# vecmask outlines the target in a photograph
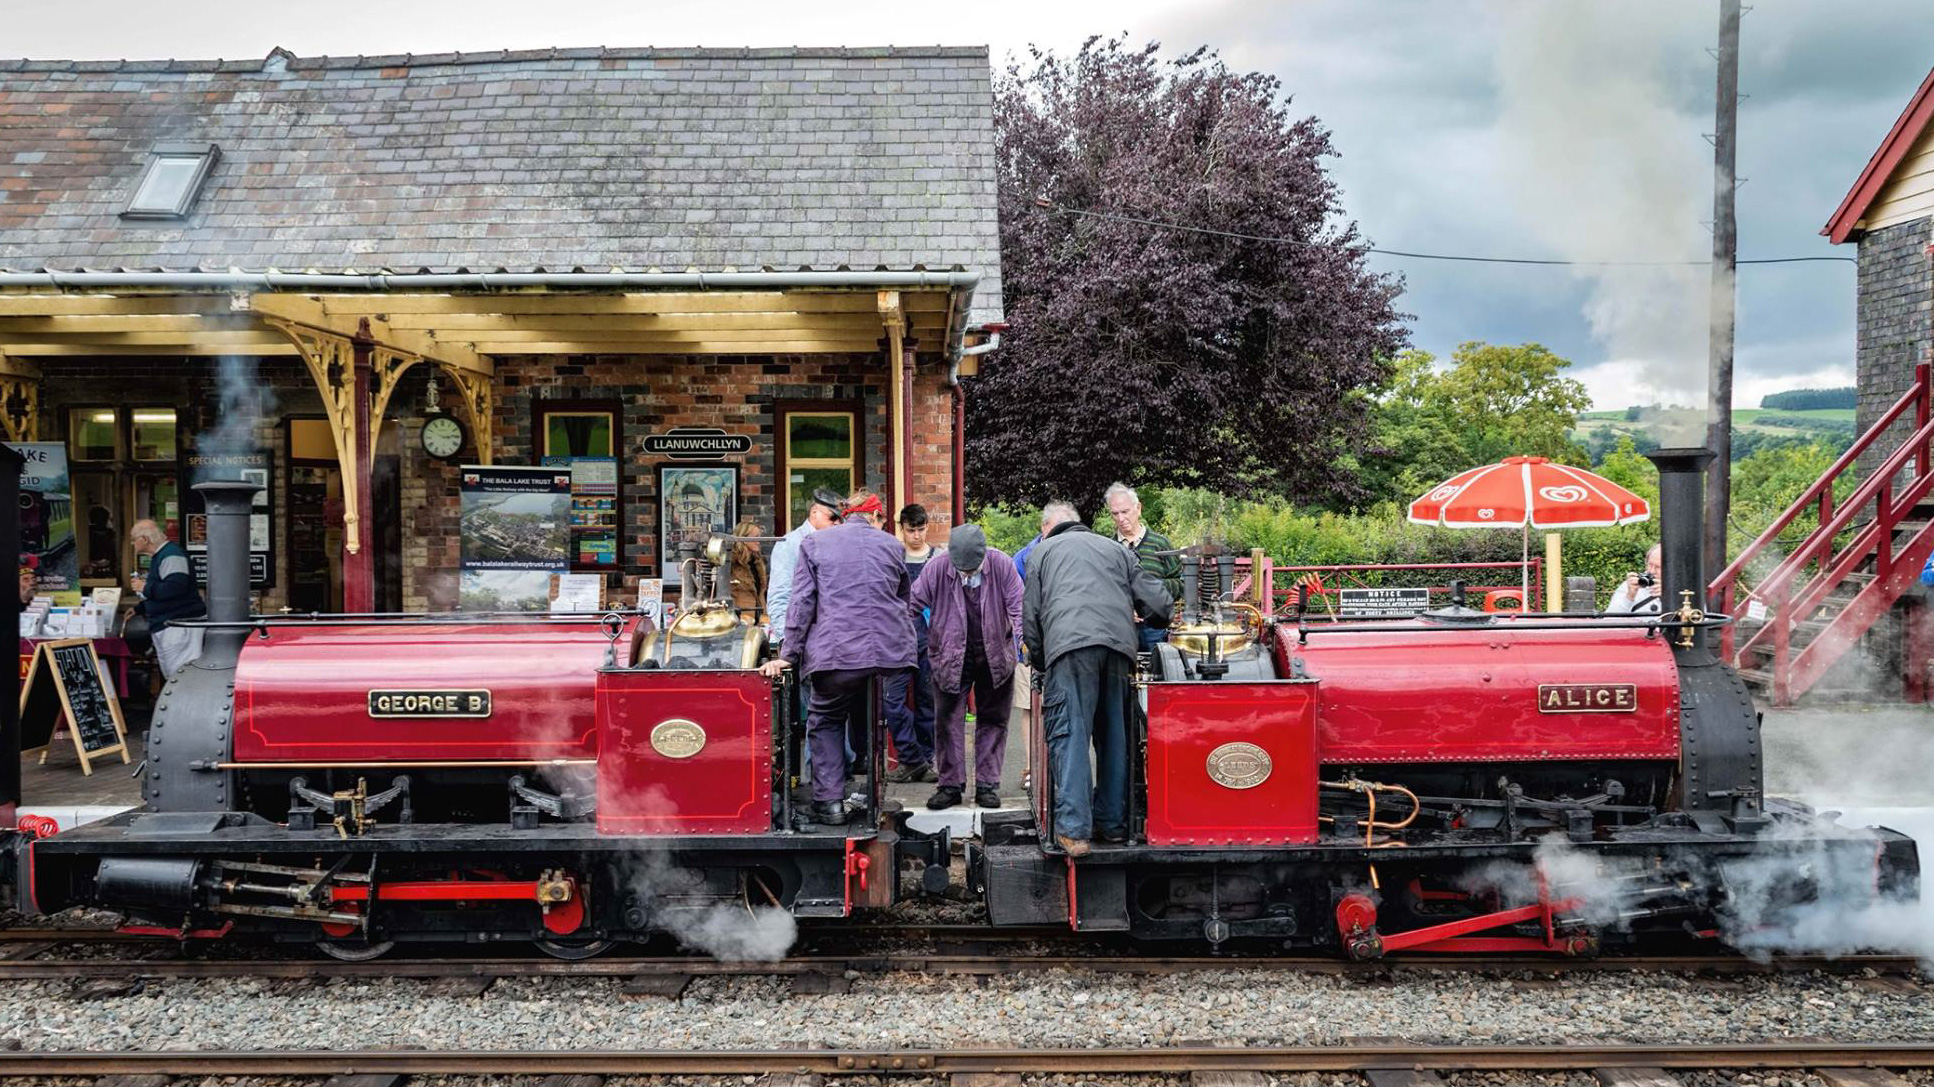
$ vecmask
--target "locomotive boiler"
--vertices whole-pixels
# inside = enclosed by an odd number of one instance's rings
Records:
[[[397,940],[529,940],[563,958],[594,954],[615,938],[719,927],[694,918],[755,918],[765,911],[824,918],[895,900],[901,866],[921,863],[944,875],[948,841],[907,832],[874,794],[851,826],[822,828],[795,819],[788,785],[796,757],[786,692],[757,672],[764,634],[729,608],[729,548],[689,558],[683,614],[659,631],[637,614],[253,617],[247,614],[246,534],[251,484],[202,483],[209,513],[209,608],[203,656],[165,686],[149,732],[143,810],[18,845],[15,886],[27,912],[91,903],[128,912],[137,931],[310,940],[340,958],[379,954]]]
[[[1240,939],[1335,949],[1362,959],[1397,951],[1578,953],[1661,935],[1740,938],[1820,895],[1913,896],[1919,868],[1913,840],[1891,831],[1848,831],[1794,803],[1765,799],[1758,715],[1741,680],[1706,648],[1707,631],[1725,619],[1700,612],[1700,483],[1706,450],[1660,452],[1664,582],[1679,611],[1659,616],[1492,615],[1454,604],[1415,618],[1340,623],[1272,620],[1233,601],[1230,562],[1186,559],[1181,615],[1138,679],[1130,840],[1071,860],[1048,835],[1051,781],[1038,728],[1030,755],[1036,787],[1031,812],[989,816],[981,842],[970,847],[970,875],[996,925],[1055,923],[1153,938]]]

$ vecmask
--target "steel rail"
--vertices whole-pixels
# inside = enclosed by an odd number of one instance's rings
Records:
[[[903,973],[937,975],[1009,975],[1053,971],[1155,975],[1210,971],[1290,972],[1354,976],[1425,973],[1525,973],[1555,975],[1653,972],[1731,976],[1773,976],[1804,972],[1914,974],[1920,966],[1913,957],[1867,956],[1757,960],[1722,956],[1639,956],[1592,959],[1530,959],[1498,956],[1395,958],[1370,963],[1323,957],[1193,957],[1034,955],[942,952],[808,954],[771,962],[725,962],[698,956],[608,956],[574,962],[545,957],[340,960],[328,959],[0,959],[0,982],[108,979],[157,980],[343,978],[402,978],[415,979],[536,977],[623,978],[666,975],[735,977]]]
[[[819,1074],[1076,1072],[1083,1073],[1173,1073],[1198,1071],[1357,1072],[1384,1069],[1433,1070],[1587,1070],[1604,1068],[1723,1069],[1812,1068],[1934,1068],[1934,1042],[1837,1043],[1773,1042],[1711,1045],[1360,1045],[1269,1047],[1182,1046],[1146,1048],[1043,1049],[984,1048],[847,1050],[843,1049],[584,1051],[334,1050],[123,1052],[0,1052],[0,1076],[144,1074],[313,1076],[370,1074],[512,1075],[519,1074],[757,1074],[769,1072]]]

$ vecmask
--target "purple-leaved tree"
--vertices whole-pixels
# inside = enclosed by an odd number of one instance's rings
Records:
[[[1091,39],[1071,58],[1034,51],[1029,66],[1013,65],[996,83],[997,169],[1006,335],[969,387],[967,436],[968,479],[976,502],[1033,503],[1062,497],[1091,515],[1114,478],[1333,503],[1354,497],[1354,480],[1335,463],[1367,434],[1364,387],[1383,378],[1406,337],[1394,303],[1401,281],[1369,272],[1355,225],[1342,219],[1338,190],[1321,163],[1332,150],[1326,130],[1313,118],[1295,118],[1272,76],[1234,73],[1204,50],[1170,62],[1116,40]],[[1134,219],[1202,228],[1178,231]]]

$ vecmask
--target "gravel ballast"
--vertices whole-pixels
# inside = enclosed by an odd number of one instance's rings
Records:
[[[698,977],[678,999],[623,996],[615,979],[505,978],[479,996],[430,981],[338,979],[324,983],[250,980],[149,981],[107,996],[68,981],[9,983],[0,999],[0,1045],[32,1050],[289,1049],[424,1047],[434,1049],[942,1048],[959,1046],[1114,1047],[1196,1044],[1232,1039],[1253,1045],[1332,1045],[1369,1037],[1438,1044],[1752,1042],[1808,1037],[1850,1041],[1934,1041],[1934,1005],[1925,986],[1878,989],[1851,978],[1812,974],[1716,983],[1673,975],[1598,975],[1535,982],[1462,975],[1427,975],[1375,981],[1333,976],[1220,969],[1151,976],[1052,971],[986,978],[908,974],[852,975],[847,994],[794,995],[785,977]]]

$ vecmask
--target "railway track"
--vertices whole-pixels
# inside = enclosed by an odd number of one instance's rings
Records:
[[[939,1075],[1064,1073],[1357,1072],[1373,1086],[1430,1084],[1437,1072],[1497,1070],[1598,1072],[1605,1083],[1634,1083],[1633,1071],[1805,1069],[1837,1087],[1879,1087],[1900,1080],[1887,1070],[1934,1069],[1934,1043],[1771,1042],[1717,1045],[1457,1046],[1362,1044],[1310,1047],[1189,1046],[1098,1049],[1014,1049],[1004,1048],[836,1050],[537,1051],[529,1052],[364,1050],[360,1051],[52,1052],[0,1052],[0,1076],[106,1076],[110,1075],[326,1077],[356,1075],[520,1075],[815,1074],[825,1076],[897,1074]],[[1670,1083],[1669,1075],[1646,1078],[1655,1087]]]
[[[1394,959],[1375,964],[1311,957],[1183,957],[1092,955],[1013,955],[994,952],[798,954],[777,962],[725,962],[693,955],[645,956],[611,955],[584,961],[566,961],[540,957],[386,958],[359,963],[320,958],[18,958],[0,959],[0,981],[119,979],[318,979],[337,978],[488,979],[536,977],[693,978],[704,976],[846,977],[851,974],[1003,975],[1057,970],[1150,975],[1221,969],[1300,972],[1369,977],[1422,972],[1569,974],[1671,972],[1725,977],[1778,975],[1817,971],[1839,974],[1914,975],[1920,971],[1916,959],[1891,956],[1850,956],[1833,959],[1792,957],[1761,961],[1719,956],[1638,956],[1589,960],[1529,960],[1521,958]]]
[[[532,977],[694,978],[701,976],[779,976],[812,977],[900,973],[992,975],[1060,970],[1153,975],[1212,969],[1235,969],[1368,976],[1423,972],[1566,974],[1667,972],[1713,976],[1748,976],[1822,972],[1841,975],[1919,976],[1923,968],[1917,958],[1891,955],[1785,956],[1754,960],[1734,954],[1653,954],[1571,959],[1512,956],[1399,957],[1367,963],[1313,955],[1167,955],[1138,951],[1127,945],[1072,944],[1066,929],[993,930],[971,925],[876,926],[865,929],[803,934],[799,952],[777,962],[723,962],[697,954],[609,954],[582,961],[556,960],[531,951],[455,946],[437,956],[397,956],[357,962],[320,957],[303,945],[254,945],[255,957],[227,957],[218,942],[188,941],[102,929],[0,929],[0,981],[119,979],[345,978],[486,979]],[[62,957],[60,950],[88,945],[128,952],[91,958]],[[1077,954],[1043,953],[1040,944],[1080,947]],[[897,940],[922,944],[917,950],[877,948]],[[131,957],[146,950],[165,953],[156,957]]]

